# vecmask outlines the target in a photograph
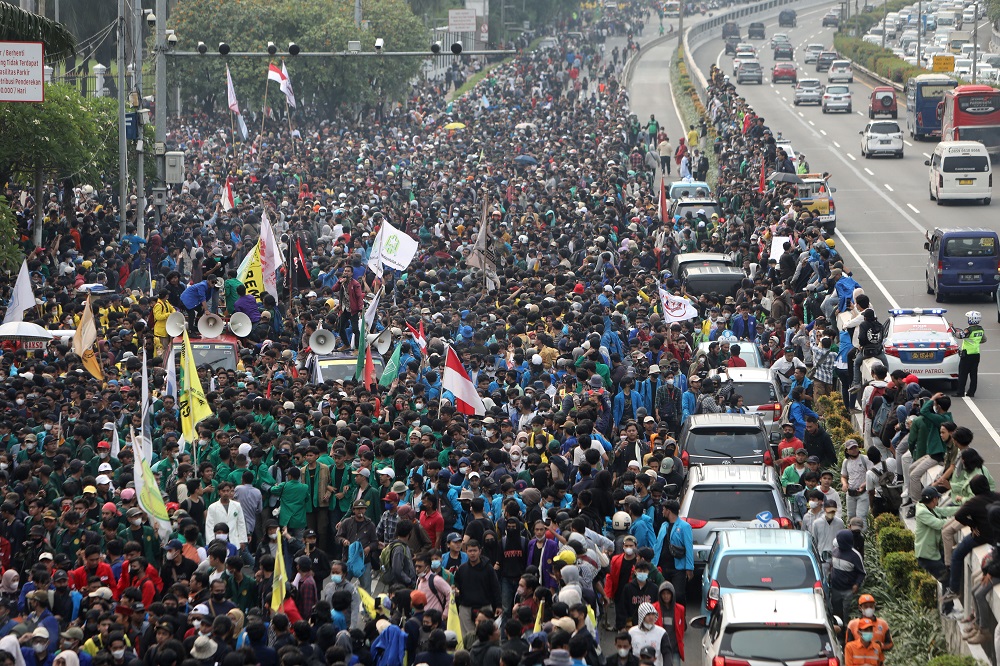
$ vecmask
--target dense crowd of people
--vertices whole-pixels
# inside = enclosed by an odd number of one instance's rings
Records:
[[[829,581],[836,612],[851,618],[865,569],[854,546],[870,510],[888,510],[883,487],[927,456],[955,471],[940,481],[980,497],[983,491],[969,430],[950,423],[947,399],[881,369],[862,391],[855,362],[881,353],[865,336],[875,315],[843,259],[787,185],[760,179],[786,161],[768,128],[717,69],[712,72],[708,118],[674,143],[658,122],[632,116],[621,69],[636,40],[606,50],[599,40],[649,23],[647,8],[626,8],[593,25],[574,18],[559,29],[587,36],[499,63],[469,95],[448,101],[440,93],[465,75],[415,86],[409,102],[329,120],[300,113],[295,136],[276,123],[251,147],[231,144],[216,115],[190,114],[170,127],[170,145],[187,153],[188,178],[172,190],[164,212],[136,211],[133,202],[117,202],[110,185],[53,188],[40,203],[11,189],[38,307],[23,316],[52,330],[78,328],[86,302],[80,289],[103,285],[90,299],[100,333],[96,355],[105,379],[97,380],[61,337],[39,352],[4,343],[0,430],[0,666],[176,666],[453,664],[666,666],[684,660],[685,607],[694,569],[690,526],[680,519],[677,492],[685,476],[675,437],[691,414],[746,410],[724,372],[743,363],[733,341],[754,346],[788,393],[788,425],[783,428],[781,483],[805,486],[792,498],[797,524],[850,568],[835,568]],[[247,314],[253,325],[233,366],[197,368],[213,416],[198,422],[196,442],[183,442],[176,390],[167,385],[168,317],[180,311],[197,337],[197,318],[206,311]],[[312,333],[331,330],[341,353],[356,354],[364,309],[380,293],[374,330],[392,334],[381,368],[399,348],[397,374],[370,385],[352,377],[316,383],[308,365]],[[727,254],[747,275],[734,293],[698,295],[694,319],[670,321],[658,294],[685,288],[669,270],[674,255],[697,250]],[[144,352],[151,386],[152,466],[173,530],[162,540],[136,494],[133,446],[140,428]],[[883,431],[848,443],[841,468],[815,399],[838,391],[872,420],[882,401],[895,407]],[[715,156],[721,215],[694,211],[672,220],[660,206],[659,174],[709,178],[709,154]],[[288,260],[279,277],[280,296],[250,296],[236,269],[257,244],[266,212]],[[367,266],[378,230],[387,221],[420,242],[418,256],[407,269],[376,276]],[[442,381],[447,347],[457,351],[487,410],[468,415]],[[918,483],[907,477],[919,525],[936,525],[957,557],[969,550]],[[483,223],[497,267],[494,290],[470,264]],[[892,648],[888,630],[865,614],[855,640],[866,650]],[[920,563],[943,577],[941,560],[917,530]],[[291,581],[273,594],[277,557]],[[778,257],[769,253],[773,236],[790,237]],[[838,329],[837,314],[854,308],[853,325]],[[27,241],[34,224],[43,224],[43,246]],[[232,210],[220,201],[227,181],[236,197]],[[843,515],[835,478],[848,493]],[[136,234],[140,214],[149,233]]]

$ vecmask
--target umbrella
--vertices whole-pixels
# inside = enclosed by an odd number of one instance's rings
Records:
[[[45,341],[53,339],[53,335],[48,331],[40,326],[29,322],[20,321],[6,323],[0,326],[0,340],[41,340]]]
[[[797,184],[802,184],[805,182],[797,175],[784,172],[774,172],[767,177],[768,180],[772,182],[779,182]]]
[[[465,124],[460,122],[452,122],[444,125],[444,129],[449,130],[455,130],[467,128]]]
[[[515,125],[515,129],[521,130],[526,129],[531,129],[533,130],[537,128],[534,123],[528,122],[522,122]]]
[[[520,155],[512,160],[514,163],[520,166],[533,166],[538,164],[537,160],[533,157],[525,154],[526,155]]]

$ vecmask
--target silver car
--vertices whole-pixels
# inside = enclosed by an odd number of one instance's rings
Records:
[[[772,466],[748,465],[698,465],[690,468],[686,481],[679,517],[691,526],[694,551],[694,563],[699,575],[707,562],[718,531],[748,529],[793,529],[789,506],[782,492],[776,471]]]
[[[782,395],[780,383],[767,367],[734,367],[727,370],[726,374],[717,376],[720,381],[725,382],[728,378],[733,381],[733,396],[740,395],[743,399],[743,405],[747,413],[761,416],[769,439],[772,433],[780,432],[780,422],[782,411]],[[752,344],[740,342],[741,356],[744,344]]]
[[[836,110],[842,110],[849,114],[852,113],[852,98],[849,86],[837,84],[839,85],[827,85],[823,93],[821,105],[823,114]]]
[[[804,104],[821,104],[822,98],[823,86],[819,79],[799,79],[795,88],[793,100],[793,104],[796,106]]]

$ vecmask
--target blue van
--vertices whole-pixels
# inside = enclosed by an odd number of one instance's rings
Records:
[[[936,228],[929,232],[924,247],[929,253],[925,273],[927,293],[936,295],[936,302],[944,302],[945,298],[952,295],[984,294],[993,299],[1000,281],[1000,265],[998,257],[998,246],[1000,239],[995,231],[984,228]]]
[[[776,591],[825,595],[826,582],[820,557],[809,533],[799,530],[764,529],[718,530],[702,576],[702,600],[706,610],[713,611],[723,595],[745,591]]]

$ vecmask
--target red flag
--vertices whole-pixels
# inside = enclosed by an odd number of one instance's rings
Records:
[[[446,361],[442,379],[442,388],[451,392],[454,397],[456,410],[460,413],[471,415],[486,415],[485,405],[478,393],[468,373],[463,366],[456,352],[449,346],[446,352]]]
[[[375,375],[373,360],[370,346],[366,346],[366,352],[363,381],[366,389],[370,389],[375,383]]]
[[[299,258],[299,267],[305,276],[306,280],[311,280],[311,276],[307,267],[308,265],[303,252],[300,241],[299,239],[296,239],[296,246]]]
[[[235,200],[233,192],[232,181],[231,177],[226,179],[221,202],[223,210],[226,211],[232,210],[235,206]]]
[[[766,188],[766,167],[762,160],[760,171],[760,180],[758,190],[759,193],[763,193]]]
[[[665,224],[668,222],[668,204],[666,195],[665,178],[661,176],[661,188],[659,200],[660,214],[661,222]]]
[[[408,329],[421,349],[421,350],[425,350],[427,345],[423,330],[423,323],[421,320],[420,324],[420,328],[419,332],[407,322],[406,323]]]

